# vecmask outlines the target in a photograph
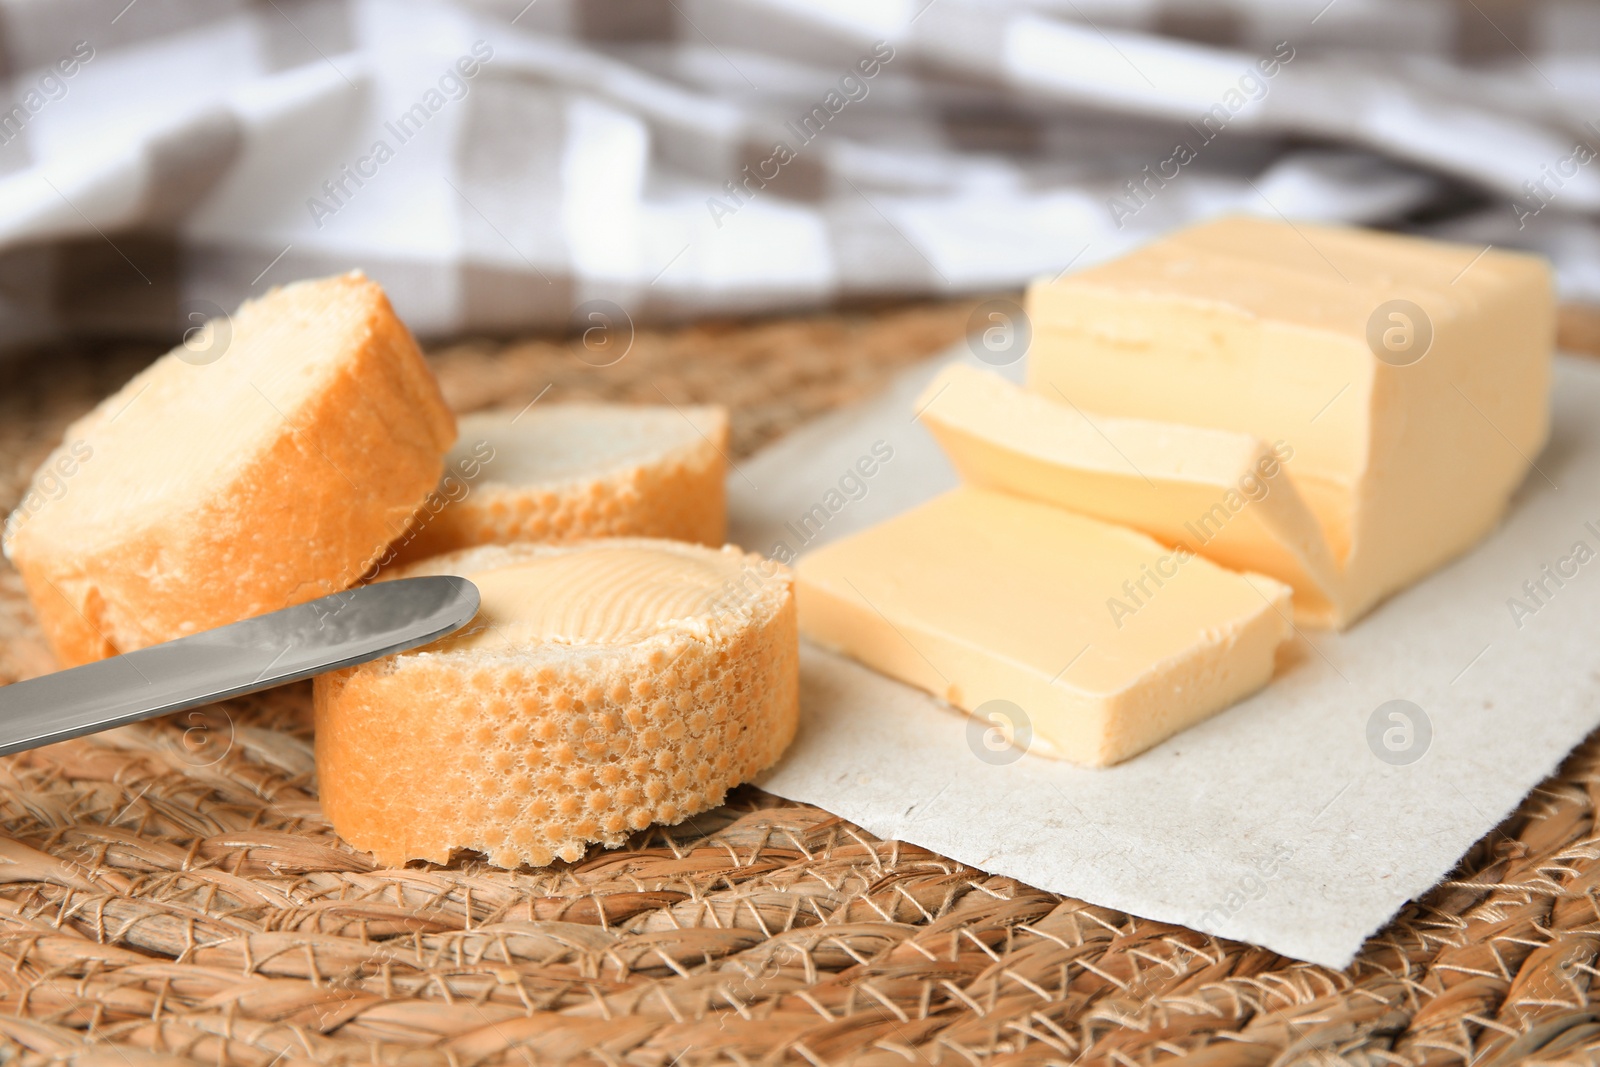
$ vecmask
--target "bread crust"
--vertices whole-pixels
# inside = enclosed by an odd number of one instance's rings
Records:
[[[398,557],[404,563],[480,545],[532,542],[569,543],[601,537],[665,538],[718,547],[724,543],[726,527],[726,450],[728,446],[728,418],[723,408],[695,408],[696,422],[706,435],[663,451],[660,455],[586,479],[526,486],[489,483],[471,486],[464,495],[431,514],[419,514]]]
[[[212,489],[143,517],[137,524],[95,531],[91,540],[65,544],[53,536],[44,511],[19,527],[6,546],[35,607],[41,627],[62,665],[76,665],[182,636],[330,594],[353,585],[404,526],[439,478],[444,454],[455,439],[455,422],[415,342],[376,283],[355,273],[279,289],[261,300],[290,303],[298,286],[322,287],[341,315],[355,316],[354,341],[326,386],[296,410],[284,412],[284,425]],[[148,370],[66,431],[67,441],[88,440],[97,453],[120,447],[112,413],[131,402]],[[40,470],[46,470],[67,446],[63,445]]]
[[[460,849],[476,849],[502,868],[578,859],[591,842],[615,846],[650,823],[673,824],[720,803],[729,789],[772,764],[791,742],[798,720],[798,627],[791,571],[759,557],[723,548],[739,560],[741,579],[702,616],[673,622],[643,641],[617,646],[543,645],[513,649],[434,651],[425,649],[323,675],[315,680],[316,754],[322,808],[342,837],[390,866],[416,859],[445,863]],[[395,576],[471,573],[550,553],[581,551],[586,547],[525,544],[455,552],[397,572]],[[625,539],[609,544],[671,546],[681,552],[714,554],[714,549],[657,540]]]

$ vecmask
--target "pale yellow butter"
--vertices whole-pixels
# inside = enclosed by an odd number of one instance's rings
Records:
[[[917,410],[965,482],[1019,494],[1137,529],[1168,545],[1180,545],[1234,569],[1258,571],[1292,586],[1296,619],[1317,626],[1339,625],[1344,619],[1338,569],[1317,522],[1284,471],[1293,449],[1282,441],[1272,447],[1248,434],[1090,413],[1059,398],[1031,394],[993,374],[955,363],[939,374],[917,401]]]
[[[1087,411],[1230,430],[1293,448],[1288,474],[1316,517],[1342,574],[1344,623],[1476,543],[1492,527],[1546,439],[1554,307],[1549,268],[1537,257],[1354,230],[1236,218],[1194,227],[1112,262],[1030,288],[1029,389],[1047,398],[1064,398]]]
[[[1144,750],[1260,689],[1273,673],[1276,650],[1290,633],[1290,589],[1271,578],[1233,573],[1183,549],[1171,549],[1137,532],[1016,496],[965,486],[801,558],[796,569],[802,632],[817,641],[971,712],[996,699],[1013,703],[1025,713],[1037,752],[1091,765],[1110,765]]]

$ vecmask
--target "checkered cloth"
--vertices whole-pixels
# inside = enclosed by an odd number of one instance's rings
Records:
[[[360,266],[385,285],[405,318],[424,336],[561,325],[589,301],[612,301],[636,320],[773,309],[851,297],[987,291],[1103,259],[1180,223],[1221,212],[1374,223],[1549,253],[1568,298],[1600,299],[1600,63],[1600,6],[1581,0],[1138,0],[518,0],[422,4],[342,0],[0,0],[0,344],[113,333],[171,333],[199,308],[227,307],[276,283]]]

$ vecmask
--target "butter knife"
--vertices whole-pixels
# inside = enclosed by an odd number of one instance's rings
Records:
[[[420,646],[461,629],[479,609],[479,592],[469,580],[452,576],[429,576],[376,583],[89,664],[0,687],[0,756],[261,690]]]

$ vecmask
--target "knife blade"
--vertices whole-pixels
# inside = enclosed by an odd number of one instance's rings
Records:
[[[0,687],[0,756],[287,683],[423,645],[460,629],[474,617],[479,607],[479,591],[469,580],[453,576],[428,576],[375,583],[78,667]]]

